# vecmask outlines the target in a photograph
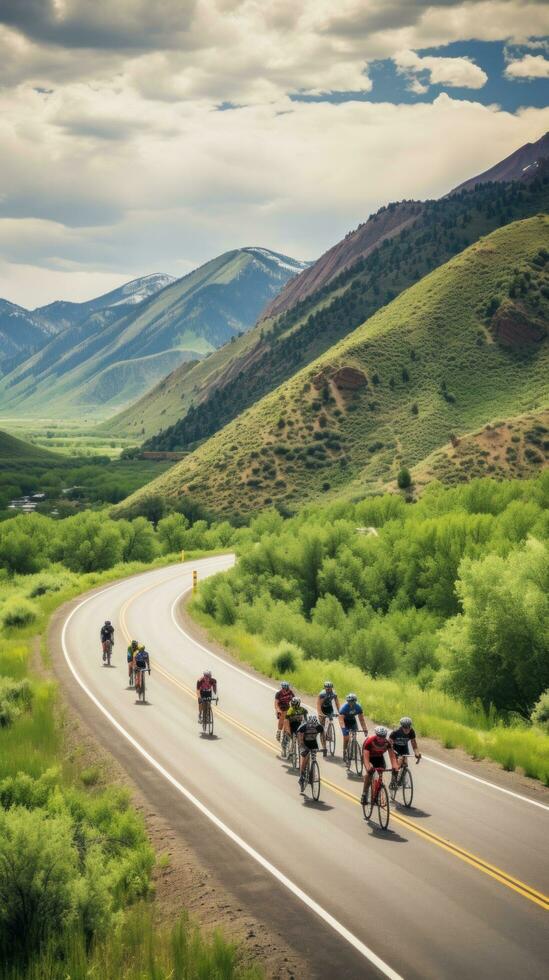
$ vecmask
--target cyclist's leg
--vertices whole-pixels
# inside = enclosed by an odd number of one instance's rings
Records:
[[[279,709],[278,714],[278,722],[277,729],[278,733],[277,735],[277,739],[280,739],[283,728],[285,723],[286,717],[286,710]]]
[[[343,757],[347,758],[348,753],[350,733],[351,729],[346,726],[342,728],[343,738]]]

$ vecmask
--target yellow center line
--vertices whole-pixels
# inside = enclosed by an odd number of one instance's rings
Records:
[[[391,811],[391,819],[427,841],[443,849],[454,856],[549,912],[549,897],[451,841],[419,826],[410,819]],[[278,755],[278,746],[221,709],[217,706],[215,714],[276,755]],[[121,629],[129,643],[130,637],[126,622],[127,608],[145,593],[180,576],[178,575],[145,587],[126,600],[120,611]],[[155,662],[155,670],[183,692],[192,698],[196,699],[196,692]],[[356,796],[322,776],[321,783],[339,796],[359,807],[360,803]]]

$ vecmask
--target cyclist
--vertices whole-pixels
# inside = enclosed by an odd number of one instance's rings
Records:
[[[142,681],[142,672],[147,669],[150,674],[150,661],[149,654],[146,650],[144,644],[139,644],[133,659],[133,665],[135,681],[135,687],[137,692],[141,691]]]
[[[340,709],[340,705],[337,693],[335,692],[331,681],[325,681],[324,687],[318,694],[316,707],[319,719],[319,723],[324,727],[321,736],[321,741],[324,758],[327,756],[325,730],[327,721],[333,720],[334,714],[334,702],[338,713]]]
[[[102,646],[102,657],[104,663],[107,655],[106,648],[109,640],[112,646],[114,643],[114,628],[110,620],[106,620],[100,630],[100,638]]]
[[[363,759],[366,772],[361,800],[362,805],[366,804],[368,790],[374,773],[376,769],[386,769],[384,756],[386,752],[389,755],[394,779],[397,771],[397,766],[395,754],[388,736],[388,729],[384,726],[376,726],[374,734],[366,739],[363,746]]]
[[[307,759],[312,749],[318,751],[317,735],[321,733],[323,729],[316,715],[310,715],[299,727],[297,731],[301,756],[300,761],[300,770],[299,783],[300,791],[303,792],[305,785],[305,778],[304,773]]]
[[[133,666],[133,663],[135,654],[139,646],[138,641],[132,640],[130,644],[127,649],[128,674],[131,681]]]
[[[282,681],[280,685],[280,689],[276,692],[274,700],[275,713],[278,725],[276,735],[277,742],[280,740],[286,714],[292,699],[295,695],[287,681]]]
[[[400,719],[399,727],[390,732],[389,738],[395,754],[397,770],[401,768],[402,758],[409,756],[409,743],[411,743],[415,757],[418,762],[421,758],[421,754],[418,749],[415,731],[412,726],[412,720],[409,716],[405,716]]]
[[[291,701],[284,720],[284,729],[290,738],[294,734],[296,734],[301,724],[307,720],[308,714],[307,708],[301,704],[301,699],[294,696]]]
[[[362,731],[366,736],[368,733],[362,707],[358,700],[357,695],[353,693],[349,693],[344,704],[339,710],[339,721],[343,736],[343,759],[346,760],[350,732],[357,732],[357,718],[360,722]]]
[[[207,700],[211,701],[213,694],[217,695],[217,682],[210,670],[205,670],[202,675],[197,681],[196,687],[198,704],[198,722],[202,723],[202,703]]]

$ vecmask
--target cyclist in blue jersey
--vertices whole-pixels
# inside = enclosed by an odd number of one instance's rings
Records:
[[[360,722],[362,731],[366,736],[368,733],[362,707],[358,700],[357,695],[353,693],[349,693],[345,702],[339,710],[339,721],[343,736],[343,758],[346,759],[348,743],[351,732],[357,731],[357,721]]]

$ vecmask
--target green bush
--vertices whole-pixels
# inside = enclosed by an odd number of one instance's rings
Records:
[[[399,472],[397,478],[397,484],[399,488],[403,490],[407,489],[411,486],[412,480],[410,472],[408,468],[402,467]]]
[[[3,608],[1,615],[1,621],[4,628],[21,627],[28,625],[36,619],[37,613],[33,604],[26,599],[13,597],[8,600]]]
[[[535,705],[531,715],[531,719],[533,723],[538,725],[549,733],[549,689],[544,691]]]

